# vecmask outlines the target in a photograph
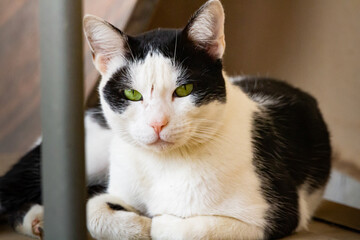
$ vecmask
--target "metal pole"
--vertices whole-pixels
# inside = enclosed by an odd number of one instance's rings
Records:
[[[41,58],[41,90],[42,95],[41,106],[43,142],[42,154],[42,173],[43,201],[45,209],[45,239],[52,240],[73,240],[86,239],[85,202],[86,195],[85,186],[84,155],[83,95],[82,28],[82,0],[40,0],[40,36]]]

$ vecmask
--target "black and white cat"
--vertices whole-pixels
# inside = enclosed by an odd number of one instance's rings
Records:
[[[246,77],[228,77],[224,71],[221,60],[225,50],[224,27],[224,12],[219,0],[209,0],[191,18],[183,30],[155,30],[135,37],[127,35],[102,19],[92,16],[84,17],[84,30],[94,57],[94,64],[103,77],[99,87],[102,112],[89,112],[86,117],[86,139],[87,171],[90,188],[108,177],[107,192],[90,199],[87,206],[87,223],[90,233],[98,239],[271,239],[283,237],[306,227],[321,199],[330,171],[331,150],[328,131],[317,106],[316,100],[306,93],[277,80]],[[2,210],[10,214],[14,226],[18,231],[34,236],[39,235],[41,231],[43,210],[41,205],[41,196],[39,172],[40,147],[36,147],[0,180],[0,197]],[[98,118],[104,114],[105,122]]]

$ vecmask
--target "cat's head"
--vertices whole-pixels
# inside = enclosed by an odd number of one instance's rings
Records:
[[[190,19],[185,28],[181,29],[157,29],[138,36],[131,36],[127,35],[109,23],[95,16],[85,16],[84,21],[84,31],[93,54],[94,64],[102,76],[99,89],[102,107],[107,121],[112,129],[121,137],[135,145],[156,151],[164,151],[201,144],[212,138],[218,132],[226,99],[226,92],[221,60],[225,49],[224,32],[224,12],[219,0],[210,0],[201,7]]]

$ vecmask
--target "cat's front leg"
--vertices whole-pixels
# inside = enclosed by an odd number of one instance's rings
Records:
[[[30,206],[30,207],[25,214],[26,215],[21,215],[23,214],[22,210],[19,210],[13,213],[12,214],[10,222],[12,222],[12,224],[17,232],[33,237],[33,238],[42,239],[43,235],[44,217],[44,207],[38,204],[35,204]]]
[[[187,218],[181,218],[169,215],[162,215],[153,218],[151,229],[151,237],[155,240],[166,240],[185,239],[183,240],[200,239],[263,239],[264,237],[263,229],[232,218],[219,216],[198,216]]]
[[[151,219],[143,216],[139,215],[137,211],[130,206],[126,204],[120,199],[114,196],[107,194],[102,194],[90,199],[87,204],[87,226],[90,233],[94,238],[99,239],[115,240],[116,239],[150,239],[150,235]]]

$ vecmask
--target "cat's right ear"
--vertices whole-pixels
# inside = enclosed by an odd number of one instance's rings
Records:
[[[127,36],[118,29],[109,23],[102,19],[98,17],[91,15],[85,15],[83,22],[84,32],[89,45],[92,52],[94,65],[97,69],[102,75],[106,74],[109,67],[110,62],[118,59],[124,61],[127,50]]]
[[[218,0],[208,0],[205,4],[200,7],[190,19],[187,25],[184,30],[187,35],[188,39],[192,41],[195,46],[206,51],[212,58],[217,59],[222,59],[225,49],[224,20],[225,22],[224,10],[220,1]]]

